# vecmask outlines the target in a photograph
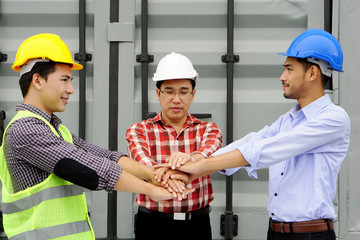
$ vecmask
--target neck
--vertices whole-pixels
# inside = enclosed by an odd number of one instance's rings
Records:
[[[42,104],[38,101],[36,97],[31,97],[31,95],[26,95],[24,98],[24,102],[22,103],[27,104],[28,104],[33,106],[45,112],[50,115],[54,114],[52,113],[54,112],[50,112],[45,109]]]
[[[172,126],[176,131],[178,133],[180,132],[184,125],[186,121],[187,117],[187,116],[186,114],[185,118],[179,119],[168,119],[165,117],[163,117],[163,121],[167,124]]]
[[[316,93],[309,95],[309,96],[298,99],[297,100],[299,104],[301,109],[302,109],[314,101],[322,97],[323,95],[324,97],[324,93],[323,91],[321,92]]]

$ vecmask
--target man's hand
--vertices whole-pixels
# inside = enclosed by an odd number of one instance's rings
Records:
[[[187,173],[191,175],[200,175],[203,171],[202,167],[201,169],[202,160],[198,160],[200,161],[189,162],[177,168],[178,171],[179,169],[179,172]],[[154,166],[155,172],[159,169],[164,168],[170,168],[167,162],[163,164],[156,165]],[[165,174],[166,170],[165,171],[164,169],[160,171],[161,173]]]
[[[186,163],[190,161],[195,161],[195,159],[189,154],[188,154],[181,152],[175,152],[171,154],[172,155],[165,160],[167,161],[169,167],[174,170],[174,169],[178,168]]]
[[[167,184],[168,180],[170,179],[182,181],[185,184],[191,183],[190,182],[189,174],[177,170],[173,170],[169,169],[169,167],[164,164],[163,166],[159,167],[155,166],[154,169],[155,167],[154,173],[156,181],[160,182],[164,185]]]
[[[196,190],[194,189],[185,189],[183,193],[174,193],[176,192],[171,193],[166,189],[165,188],[153,185],[152,184],[153,187],[150,193],[148,194],[147,194],[152,200],[163,203],[164,205],[168,207],[170,205],[169,204],[166,200],[172,199],[175,198],[180,201],[185,198],[187,197],[187,195],[192,193]]]

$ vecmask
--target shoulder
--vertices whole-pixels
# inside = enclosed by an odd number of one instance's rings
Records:
[[[10,126],[7,131],[7,139],[14,143],[14,144],[18,144],[22,145],[24,144],[31,143],[31,144],[37,139],[41,138],[45,136],[47,137],[53,134],[52,133],[51,129],[46,125],[46,123],[39,119],[34,117],[25,117],[27,118],[22,118],[14,121]]]
[[[320,111],[314,116],[314,120],[317,121],[324,123],[324,125],[328,125],[333,127],[337,127],[336,126],[345,130],[350,128],[350,119],[348,115],[345,110],[341,107],[332,103],[331,103]]]
[[[8,131],[17,132],[24,134],[28,134],[33,132],[46,131],[50,130],[46,123],[40,119],[35,117],[27,117],[19,119],[18,119],[13,122],[9,128]]]
[[[326,117],[337,119],[343,121],[350,121],[347,112],[340,106],[336,105],[332,103],[325,108],[324,109],[320,114]]]
[[[149,131],[152,129],[156,128],[156,127],[159,123],[152,121],[148,119],[149,120],[144,120],[140,122],[136,122],[134,123],[127,129],[126,134],[142,134],[147,131]]]
[[[212,122],[204,121],[194,117],[195,116],[189,115],[193,118],[190,119],[193,121],[188,121],[188,124],[194,128],[197,129],[202,129],[206,131],[216,131],[221,132],[219,128],[216,123]]]

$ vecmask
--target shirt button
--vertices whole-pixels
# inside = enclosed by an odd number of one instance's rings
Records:
[[[277,196],[277,193],[275,193],[274,196]]]
[[[276,214],[272,213],[270,214],[273,216]]]
[[[285,174],[282,172],[281,175],[282,176]]]

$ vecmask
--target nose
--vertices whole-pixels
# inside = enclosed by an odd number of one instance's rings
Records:
[[[69,81],[67,85],[66,92],[69,94],[73,94],[75,90],[74,89],[73,85],[71,81]]]
[[[282,81],[282,82],[286,80],[286,75],[285,70],[284,70],[280,77],[280,81]]]
[[[180,92],[174,92],[173,95],[173,99],[172,97],[173,102],[180,102],[181,101]]]

